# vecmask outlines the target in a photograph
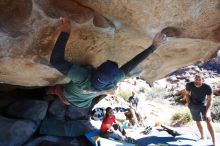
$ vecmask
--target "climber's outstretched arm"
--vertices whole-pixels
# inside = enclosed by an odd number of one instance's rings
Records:
[[[157,33],[154,38],[151,46],[146,49],[140,53],[136,55],[136,56],[126,63],[119,68],[126,74],[124,75],[128,75],[131,70],[132,70],[140,63],[145,59],[152,53],[156,50],[156,48],[164,42],[166,41],[166,35],[162,33]]]
[[[70,35],[71,27],[70,20],[66,17],[62,18],[61,17],[59,24],[59,28],[61,31],[61,32],[57,40],[56,41],[54,48],[53,48],[50,60],[51,65],[57,69],[58,70],[65,75],[67,74],[72,65],[72,63],[71,63],[66,60],[65,59],[65,48]]]

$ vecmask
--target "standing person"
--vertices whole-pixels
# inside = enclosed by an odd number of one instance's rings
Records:
[[[204,83],[204,78],[202,74],[200,73],[199,73],[195,75],[195,80],[194,82],[190,82],[186,84],[186,98],[187,104],[189,108],[192,115],[193,120],[196,121],[197,126],[201,135],[201,139],[204,139],[204,130],[201,121],[206,121],[207,125],[207,127],[210,133],[212,138],[213,144],[214,146],[216,143],[215,136],[215,132],[212,121],[211,116],[211,108],[213,103],[212,90],[210,86]],[[207,104],[205,101],[207,96]]]
[[[115,140],[119,140],[122,141],[126,140],[127,136],[126,138],[126,133],[124,129],[118,124],[116,124],[116,121],[122,122],[125,120],[117,119],[116,119],[115,115],[114,117],[113,109],[111,107],[107,107],[106,109],[106,113],[102,123],[101,126],[100,132],[100,136],[104,138],[111,138]],[[117,131],[118,129],[120,132],[119,134]]]
[[[49,94],[57,94],[61,100],[64,104],[73,106],[79,108],[91,108],[91,104],[94,98],[104,94],[109,90],[115,88],[117,83],[123,79],[127,76],[129,72],[156,50],[158,46],[162,44],[166,39],[165,34],[159,33],[154,37],[152,45],[137,55],[119,68],[117,63],[112,61],[106,61],[96,68],[92,66],[79,66],[81,65],[71,63],[64,58],[65,51],[65,47],[69,37],[71,31],[71,27],[70,20],[65,16],[60,22],[59,28],[61,32],[56,42],[51,55],[50,62],[53,67],[60,71],[63,75],[67,76],[71,80],[68,84],[60,86],[56,86],[53,88],[49,88],[48,91]]]

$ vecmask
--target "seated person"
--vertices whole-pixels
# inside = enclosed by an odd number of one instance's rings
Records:
[[[139,99],[135,96],[135,92],[132,92],[132,96],[131,97],[130,96],[128,100],[129,104],[129,107],[125,113],[126,119],[129,120],[129,126],[144,126],[142,117],[141,116],[139,112],[137,112],[138,108]]]
[[[131,106],[136,110],[137,110],[138,105],[139,101],[138,97],[135,96],[135,92],[133,91],[131,96],[129,97],[128,102],[130,105]]]
[[[129,122],[128,126],[133,126],[138,125],[138,121],[135,110],[132,108],[128,108],[126,112],[124,113],[126,117],[126,118]]]
[[[122,141],[126,140],[127,136],[126,137],[126,133],[125,131],[120,125],[116,124],[116,120],[120,122],[122,122],[125,120],[117,119],[116,118],[114,114],[113,113],[113,109],[111,107],[107,107],[109,108],[106,108],[106,113],[101,126],[100,135],[101,137],[109,139],[110,138],[115,139],[113,140],[118,140]],[[117,131],[118,129],[119,131],[119,132]]]

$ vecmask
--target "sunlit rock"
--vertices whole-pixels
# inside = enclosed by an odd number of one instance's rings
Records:
[[[171,1],[167,0],[161,1],[140,0],[136,1],[130,1],[124,0],[122,1],[90,0],[17,0],[5,0],[0,3],[0,82],[2,83],[25,86],[45,86],[60,83],[67,83],[68,79],[64,78],[58,71],[50,66],[49,61],[51,51],[60,32],[57,28],[59,18],[63,16],[69,16],[72,23],[72,31],[66,49],[65,58],[73,63],[86,64],[90,64],[97,66],[107,59],[115,61],[122,65],[135,55],[151,45],[152,39],[155,34],[160,31],[166,33],[169,37],[167,42],[159,47],[156,52],[137,67],[131,74],[135,74],[149,82],[152,82],[163,77],[169,73],[181,67],[192,64],[199,61],[206,60],[214,56],[220,47],[220,4],[219,0],[204,0],[198,1],[194,0],[180,1]]]

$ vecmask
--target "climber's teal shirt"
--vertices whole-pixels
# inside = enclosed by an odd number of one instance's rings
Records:
[[[69,71],[67,75],[71,80],[69,84],[64,85],[63,92],[64,97],[74,106],[84,108],[86,108],[90,106],[93,99],[94,98],[104,93],[102,91],[98,91],[93,87],[91,85],[91,76],[95,70],[96,69],[91,66],[82,66],[84,67],[74,64],[73,64]],[[109,90],[117,86],[116,85],[116,84],[125,77],[124,72],[122,71],[120,71],[119,75],[118,75],[116,80],[111,84],[107,86],[105,86],[102,90],[104,91]]]

